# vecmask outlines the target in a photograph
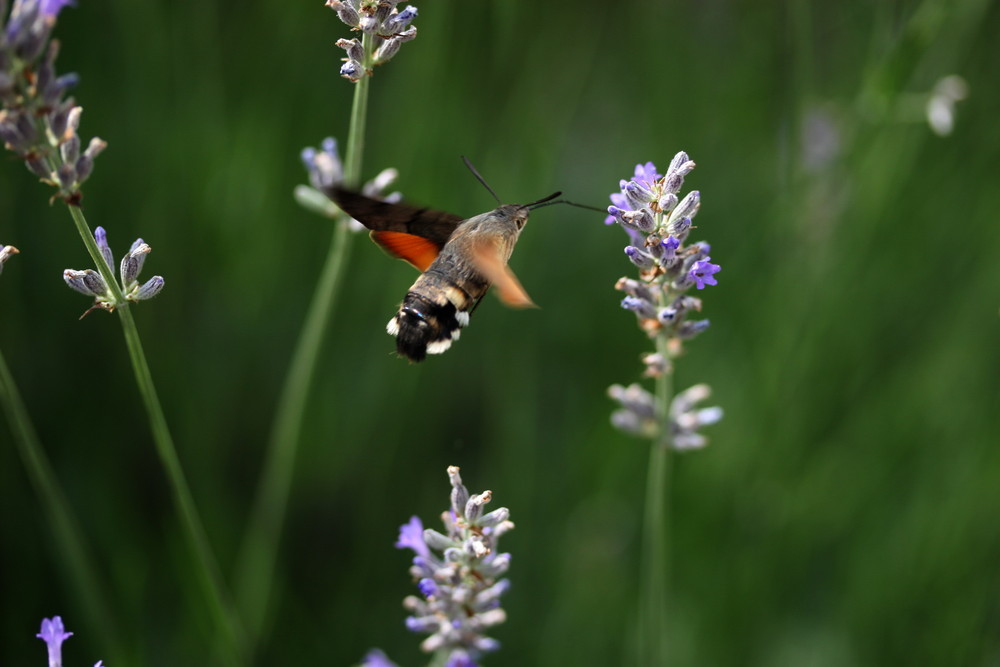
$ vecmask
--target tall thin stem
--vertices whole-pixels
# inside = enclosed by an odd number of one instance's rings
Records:
[[[667,421],[672,395],[672,376],[668,371],[657,376],[655,390],[656,405],[663,425],[662,433],[653,439],[650,445],[643,529],[639,622],[640,631],[639,664],[645,666],[667,665],[667,648],[668,644],[666,610],[666,600],[668,593],[669,558],[667,546],[669,506],[668,487],[672,449],[672,438]],[[665,358],[669,358],[668,339],[664,334],[656,338],[657,352]]]
[[[257,642],[263,633],[274,577],[274,572],[308,397],[318,365],[319,352],[330,322],[349,255],[351,234],[347,218],[335,221],[330,247],[280,396],[260,482],[248,527],[237,564],[236,589],[251,638]],[[344,169],[345,184],[355,188],[360,181],[370,77],[366,76],[356,82],[348,133]],[[362,43],[366,53],[371,53],[373,37],[365,33]]]
[[[149,420],[155,446],[166,474],[195,562],[200,586],[221,637],[220,653],[227,664],[245,664],[245,646],[238,620],[226,593],[224,583],[188,485],[157,394],[135,322],[114,275],[103,259],[81,209],[70,204],[69,209],[77,229],[96,265],[118,304],[116,308],[122,328],[136,380]]]

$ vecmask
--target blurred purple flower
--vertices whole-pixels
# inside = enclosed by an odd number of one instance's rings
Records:
[[[51,619],[46,618],[42,620],[40,632],[35,636],[41,639],[46,643],[48,649],[49,667],[61,667],[62,662],[61,653],[61,647],[63,642],[74,634],[66,631],[60,616],[55,616]]]
[[[401,549],[410,548],[419,556],[425,559],[429,558],[431,554],[430,550],[424,540],[423,534],[424,530],[421,519],[416,516],[412,516],[409,522],[400,526],[400,531],[398,540],[394,546]]]

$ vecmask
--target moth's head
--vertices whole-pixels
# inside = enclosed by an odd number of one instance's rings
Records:
[[[489,224],[508,227],[513,226],[514,230],[519,232],[524,226],[529,216],[530,208],[524,205],[508,204],[499,207],[492,212],[489,219]]]

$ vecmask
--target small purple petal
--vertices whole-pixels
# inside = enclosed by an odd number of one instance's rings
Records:
[[[663,176],[657,172],[653,162],[648,162],[644,164],[637,164],[634,173],[634,180],[639,183],[644,185],[648,188],[652,188],[654,182]]]
[[[41,0],[40,6],[40,10],[43,15],[55,18],[62,9],[67,6],[75,6],[75,2],[72,0]]]
[[[418,516],[413,516],[408,523],[401,526],[398,541],[393,545],[397,548],[408,548],[412,550],[419,556],[429,560],[431,553],[423,538],[423,526],[421,521]]]
[[[704,260],[700,260],[694,263],[694,264],[689,272],[689,276],[696,284],[697,289],[703,289],[707,285],[717,285],[717,282],[713,275],[721,271],[721,266],[709,262],[710,257],[706,257]]]

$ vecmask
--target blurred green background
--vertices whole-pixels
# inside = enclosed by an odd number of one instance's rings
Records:
[[[684,187],[703,193],[695,239],[709,240],[723,271],[703,296],[712,327],[677,364],[677,387],[707,381],[726,414],[708,449],[676,459],[671,494],[671,648],[675,665],[1000,665],[1000,262],[999,5],[983,0],[873,2],[521,2],[432,0],[417,3],[419,36],[373,78],[364,176],[391,165],[401,170],[398,186],[410,200],[470,216],[494,205],[458,160],[467,154],[505,201],[531,201],[558,189],[574,200],[600,206],[640,160],[664,167],[679,149],[699,163]],[[403,666],[424,663],[399,601],[412,591],[408,554],[392,548],[398,527],[415,513],[431,526],[448,502],[447,464],[459,465],[470,491],[490,489],[518,526],[501,545],[513,554],[507,623],[493,633],[504,645],[488,665],[627,665],[633,651],[646,444],[611,430],[606,386],[636,380],[647,343],[611,285],[633,269],[622,254],[626,236],[587,211],[557,206],[535,212],[510,263],[541,310],[509,311],[490,296],[454,349],[417,367],[395,358],[384,326],[415,274],[359,235],[353,239],[349,271],[311,395],[277,576],[274,614],[256,664],[350,664],[377,645]],[[277,397],[328,244],[331,224],[297,207],[290,192],[306,179],[297,153],[328,135],[345,136],[353,86],[337,76],[345,27],[319,2],[81,0],[59,18],[60,70],[81,73],[82,135],[110,142],[84,192],[88,221],[106,228],[117,257],[140,235],[153,247],[143,273],[167,278],[162,295],[133,309],[180,455],[220,562],[231,569],[249,510]],[[213,665],[212,637],[115,317],[96,312],[77,322],[88,301],[62,285],[60,271],[90,265],[64,206],[46,204],[51,193],[11,157],[0,168],[0,240],[22,249],[0,276],[0,344],[102,570],[135,665]],[[113,653],[74,587],[5,423],[0,423],[0,664],[43,665],[45,648],[35,637],[41,617],[61,614],[74,636],[65,646],[66,665],[88,665]],[[969,89],[947,138],[931,132],[923,113],[935,82],[954,73]]]

